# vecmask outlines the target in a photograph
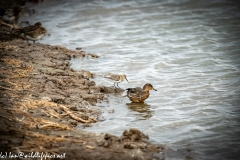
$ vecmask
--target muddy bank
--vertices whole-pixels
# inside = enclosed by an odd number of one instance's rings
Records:
[[[69,60],[74,57],[83,58],[97,58],[97,56],[86,53],[80,49],[76,51],[70,50],[61,46],[51,46],[38,43],[34,44],[30,44],[19,38],[11,32],[11,28],[3,23],[1,23],[0,28],[1,33],[0,52],[0,75],[1,79],[0,84],[0,102],[1,106],[0,115],[0,121],[1,125],[0,132],[0,144],[1,152],[8,153],[17,153],[22,152],[29,155],[29,158],[35,159],[35,157],[30,157],[30,152],[42,152],[54,155],[58,155],[66,159],[163,159],[163,145],[151,144],[148,140],[148,136],[136,129],[132,129],[123,132],[122,136],[118,137],[105,133],[91,133],[80,131],[75,129],[76,125],[91,126],[91,123],[98,123],[98,118],[101,114],[101,110],[91,108],[91,106],[104,101],[108,101],[107,94],[114,92],[120,92],[120,89],[116,90],[114,88],[103,86],[97,86],[95,82],[89,79],[94,77],[94,74],[87,71],[74,71],[69,66]]]

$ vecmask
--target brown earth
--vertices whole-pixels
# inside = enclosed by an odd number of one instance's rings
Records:
[[[37,159],[29,153],[46,153],[49,155],[58,155],[64,159],[129,159],[163,159],[163,145],[153,144],[148,141],[148,137],[137,129],[133,128],[128,131],[123,131],[123,135],[119,137],[104,133],[90,133],[75,129],[76,125],[88,126],[98,122],[98,118],[101,114],[100,110],[91,108],[91,106],[103,101],[108,101],[107,94],[115,92],[121,92],[122,90],[104,86],[97,86],[95,82],[88,79],[94,77],[94,74],[87,71],[75,71],[70,68],[69,60],[72,58],[98,58],[97,55],[86,53],[80,49],[73,51],[61,46],[51,46],[38,43],[34,44],[30,44],[13,34],[11,25],[6,24],[0,21],[0,78],[0,142],[0,157],[14,159],[9,156],[10,152],[13,155],[22,152],[30,159]],[[15,159],[20,159],[20,157],[15,157]],[[49,157],[46,159],[53,159]]]

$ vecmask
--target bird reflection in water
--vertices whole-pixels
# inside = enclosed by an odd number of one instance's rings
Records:
[[[133,111],[141,113],[139,115],[145,119],[147,119],[151,117],[152,117],[152,112],[150,108],[151,106],[145,103],[126,103],[126,104],[129,108],[130,109]]]

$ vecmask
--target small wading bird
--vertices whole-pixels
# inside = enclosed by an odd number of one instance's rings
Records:
[[[157,90],[153,88],[153,86],[149,83],[145,84],[145,86],[144,84],[143,89],[139,87],[135,88],[127,88],[127,97],[133,102],[139,102],[143,103],[149,96],[150,95],[149,90],[153,90],[157,91]]]
[[[6,23],[16,24],[20,16],[21,12],[20,8],[18,7],[13,7],[15,8],[6,9],[8,10],[0,9],[0,15],[3,21],[8,22]]]
[[[114,86],[116,89],[115,82],[120,89],[120,87],[118,86],[118,82],[119,83],[125,80],[125,78],[128,83],[129,81],[127,79],[125,74],[121,75],[113,74],[109,74],[103,77],[105,77],[106,78],[110,81],[114,83]]]
[[[18,33],[20,33],[20,37],[21,37],[27,40],[28,43],[28,40],[30,40],[34,42],[35,44],[35,41],[42,39],[47,33],[47,31],[42,25],[40,22],[36,22],[38,23],[35,23],[35,25],[31,25],[18,30]]]

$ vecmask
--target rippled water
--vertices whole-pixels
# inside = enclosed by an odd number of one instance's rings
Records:
[[[101,55],[99,59],[72,59],[72,67],[77,70],[85,69],[98,74],[110,72],[126,74],[130,83],[124,81],[119,85],[123,88],[142,86],[149,81],[158,91],[152,91],[145,104],[131,104],[127,98],[119,95],[110,95],[108,104],[98,104],[104,112],[103,116],[107,119],[85,130],[103,132],[119,135],[125,130],[135,126],[150,136],[150,139],[159,143],[163,143],[180,153],[181,156],[167,155],[168,159],[239,159],[240,147],[240,60],[240,6],[236,1],[224,0],[203,1],[187,0],[175,1],[171,0],[163,1],[144,1],[140,2],[132,1],[84,1],[50,0],[35,6],[28,5],[36,10],[36,14],[22,16],[22,20],[28,20],[33,24],[39,20],[46,27],[51,35],[46,37],[40,42],[55,45],[63,45],[72,49],[82,47],[85,51]],[[98,84],[113,85],[98,77]],[[113,108],[115,113],[109,113]]]

